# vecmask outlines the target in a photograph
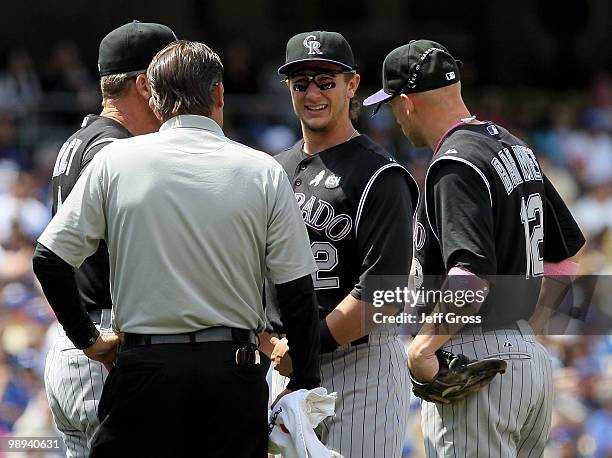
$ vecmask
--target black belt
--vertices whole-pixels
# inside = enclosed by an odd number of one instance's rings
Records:
[[[369,342],[369,335],[366,335],[354,341],[350,342],[350,346],[352,347]]]
[[[253,345],[257,345],[257,338],[254,332],[250,330],[226,327],[213,327],[189,333],[175,334],[143,334],[125,333],[123,339],[121,347],[121,352],[133,347],[163,344],[189,344],[209,342],[225,342],[248,343]]]

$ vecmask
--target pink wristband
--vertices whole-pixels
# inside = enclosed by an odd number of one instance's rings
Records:
[[[488,282],[468,270],[461,267],[455,266],[448,271],[448,289],[456,291],[473,291],[474,293],[478,292],[481,294],[476,294],[472,303],[477,309],[479,309],[489,292]]]
[[[574,281],[578,273],[579,269],[579,264],[575,262],[567,260],[565,260],[558,263],[544,262],[544,272],[545,276],[551,277],[556,276],[562,277],[561,280],[565,282],[570,283]]]

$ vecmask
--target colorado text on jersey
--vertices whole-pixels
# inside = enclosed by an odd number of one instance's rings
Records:
[[[336,215],[334,208],[330,203],[316,197],[312,195],[307,201],[304,193],[295,193],[296,200],[301,210],[304,221],[306,225],[318,231],[322,231],[331,241],[339,241],[345,238],[350,232],[353,225],[353,220],[348,214],[340,214]]]

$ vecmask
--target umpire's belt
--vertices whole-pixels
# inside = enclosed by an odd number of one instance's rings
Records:
[[[188,333],[176,334],[143,334],[125,333],[123,337],[123,341],[121,345],[121,351],[138,346],[145,346],[161,344],[189,344],[209,342],[225,342],[248,343],[257,345],[257,339],[255,333],[250,330],[226,327],[212,327],[202,330]]]

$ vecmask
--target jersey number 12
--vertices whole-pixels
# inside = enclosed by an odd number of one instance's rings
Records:
[[[544,237],[544,233],[542,221],[543,213],[543,204],[540,194],[534,193],[529,196],[526,203],[524,196],[521,200],[521,209],[520,216],[524,227],[525,239],[526,261],[526,278],[541,276],[544,272],[543,261],[540,251],[540,245],[543,241]],[[536,222],[531,231],[530,230],[529,223],[534,221]]]

